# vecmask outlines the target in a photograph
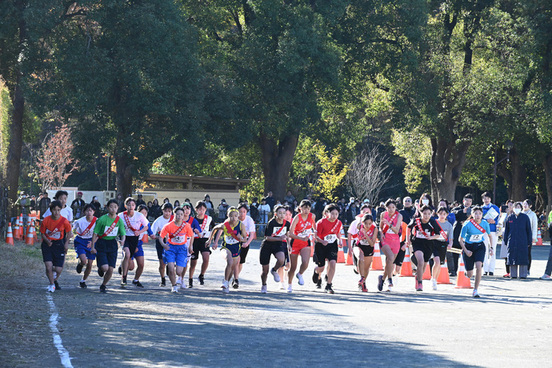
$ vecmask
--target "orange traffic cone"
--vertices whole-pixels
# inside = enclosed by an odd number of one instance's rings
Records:
[[[343,247],[340,245],[338,249],[337,262],[338,263],[345,263],[345,259],[344,254]]]
[[[147,232],[143,233],[142,239],[142,243],[145,244],[147,244],[149,241]]]
[[[540,228],[538,231],[537,238],[536,246],[542,246],[543,244],[542,236]]]
[[[19,217],[17,217],[15,223],[14,222],[14,227],[13,236],[15,240],[21,240],[20,230],[19,223]]]
[[[465,268],[463,260],[463,258],[461,257],[459,269],[457,279],[457,284],[455,288],[459,288],[470,289],[472,288],[471,285],[470,279],[465,275]]]
[[[423,276],[423,280],[430,280],[431,278],[430,268],[429,263],[428,263],[425,268]]]
[[[346,265],[352,265],[354,264],[353,259],[353,254],[352,250],[348,249],[346,260]],[[345,237],[343,240],[344,247],[345,247],[347,243],[346,244],[347,239]]]
[[[34,230],[34,226],[31,224],[28,228],[28,229],[25,240],[25,244],[28,245],[33,245],[34,243],[34,235],[35,231]]]
[[[411,261],[410,252],[408,246],[405,253],[405,256],[401,269],[400,277],[411,277],[415,276],[413,274]]]
[[[6,243],[12,245],[14,245],[14,242],[12,229],[11,222],[10,222],[8,226],[8,229],[6,239]]]
[[[379,242],[376,242],[371,267],[371,269],[376,271],[379,270],[383,270],[383,268],[380,251]]]
[[[449,277],[448,268],[446,260],[445,261],[441,266],[441,268],[437,282],[439,284],[452,284],[450,281]]]

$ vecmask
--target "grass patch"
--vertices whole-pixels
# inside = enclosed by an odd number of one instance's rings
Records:
[[[4,242],[0,244],[0,278],[4,280],[12,280],[19,277],[28,277],[29,273],[43,272],[44,268],[40,246],[36,245],[30,246],[22,244],[17,244],[14,246],[8,245]]]

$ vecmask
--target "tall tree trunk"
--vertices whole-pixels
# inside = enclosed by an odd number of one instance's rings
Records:
[[[463,142],[457,143],[452,139],[446,139],[440,137],[431,139],[432,151],[430,171],[430,176],[432,191],[432,195],[434,202],[442,198],[446,199],[449,201],[454,201],[456,188],[466,159],[466,153],[469,146],[469,142]]]
[[[548,213],[552,207],[552,152],[548,152],[543,158],[542,164],[544,169],[545,175],[546,184],[547,200],[546,212]]]
[[[121,149],[122,145],[122,141],[119,136],[117,140],[117,145],[114,153],[114,157],[116,166],[116,185],[117,193],[122,193],[124,198],[132,195],[132,172],[133,164],[129,163],[129,159]]]
[[[509,158],[510,156],[510,168],[509,170],[503,166],[498,169],[498,173],[505,179],[508,185],[507,191],[508,191],[509,198],[515,201],[522,201],[527,198],[526,184],[527,172],[524,166],[522,165],[520,155],[514,146],[510,151]]]
[[[17,193],[19,188],[20,166],[23,142],[23,120],[25,105],[25,101],[20,83],[22,78],[18,75],[17,82],[12,100],[13,108],[9,126],[9,139],[6,164],[5,166],[3,175],[7,183],[8,189],[8,196],[11,201],[15,202],[18,197]]]
[[[276,200],[283,200],[285,195],[289,179],[290,171],[293,159],[298,142],[299,134],[290,135],[278,140],[261,133],[259,138],[259,142],[262,153],[262,158],[263,170],[265,182],[264,186],[265,192],[272,191]]]

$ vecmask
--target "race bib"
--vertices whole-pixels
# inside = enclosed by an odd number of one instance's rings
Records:
[[[336,241],[337,239],[337,235],[335,234],[329,234],[324,237],[324,240],[330,243],[332,243]]]
[[[113,227],[113,228],[110,233],[106,234],[107,231],[109,230],[110,226],[105,226],[104,232],[105,236],[117,236],[118,234],[118,226]]]
[[[48,238],[56,240],[61,239],[61,232],[57,229],[53,230],[55,231],[51,231],[47,230],[47,234],[46,234]]]
[[[201,237],[204,238],[209,238],[211,234],[211,231],[207,230],[205,230],[201,233]]]
[[[470,238],[470,242],[475,243],[482,242],[483,240],[483,234],[479,234],[475,235],[471,235]]]
[[[238,243],[238,240],[235,239],[231,236],[225,236],[225,243],[228,244],[234,244]]]
[[[186,240],[186,236],[176,236],[171,239],[173,243],[178,243],[178,244],[182,243]]]
[[[303,231],[298,234],[299,237],[309,237],[312,233],[311,229],[308,229]]]

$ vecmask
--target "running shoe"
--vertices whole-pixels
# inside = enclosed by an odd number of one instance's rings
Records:
[[[271,271],[271,273],[273,277],[275,282],[280,282],[280,276],[279,276],[277,271],[272,268]]]
[[[312,278],[313,283],[317,284],[320,278],[318,273],[314,270]]]
[[[228,283],[226,286],[222,288],[222,291],[225,293],[229,293],[230,291]]]
[[[416,280],[416,291],[423,291],[423,282],[421,281]]]
[[[477,289],[474,289],[473,293],[473,297],[476,298],[480,298],[480,294],[479,294]]]
[[[359,287],[360,291],[364,292],[368,292],[368,290],[364,281],[363,283],[359,284]]]
[[[172,285],[171,292],[174,293],[178,293],[178,285],[174,285],[173,287]]]
[[[143,288],[143,286],[138,280],[134,280],[133,279],[132,284],[136,286],[136,287]]]
[[[302,274],[298,273],[297,272],[296,276],[298,280],[298,284],[300,285],[304,285],[304,280]]]
[[[234,279],[233,282],[232,286],[233,286],[234,289],[238,289],[239,287],[239,281],[238,279]]]
[[[81,288],[85,289],[86,287],[87,289],[87,286],[85,282],[83,281],[82,280],[79,284]]]
[[[122,266],[120,266],[119,265],[118,270],[119,275],[122,275]]]
[[[193,279],[191,278],[189,278],[189,281],[188,288],[193,288]]]
[[[103,277],[105,272],[104,272],[102,268],[98,268],[98,275],[101,277]]]
[[[545,274],[539,278],[542,280],[550,280],[551,278],[551,276],[546,274]]]
[[[48,285],[47,291],[52,293],[55,292],[55,285]]]
[[[61,290],[61,286],[60,288],[59,284],[57,280],[54,280],[55,289],[57,290]]]
[[[384,282],[383,277],[384,276],[380,275],[378,277],[378,283],[377,287],[379,291],[382,291],[383,289]]]
[[[504,278],[510,278],[510,273],[506,273],[508,274],[504,274],[503,277]]]
[[[165,287],[166,285],[166,278],[164,277],[162,277],[161,282],[159,285],[161,287]]]
[[[287,291],[288,293],[292,293],[293,292],[292,288],[292,284],[288,284]]]
[[[494,272],[489,272],[489,276],[494,276]]]
[[[125,276],[122,277],[121,286],[123,287],[127,285],[127,277]]]
[[[321,289],[322,280],[319,278],[316,284],[317,289]]]
[[[393,287],[394,286],[393,284],[393,280],[394,279],[390,278],[388,280],[388,285],[389,287]]]
[[[261,293],[267,293],[267,285],[262,285],[261,289]]]
[[[487,276],[490,274],[488,272],[483,272],[485,273],[482,275]]]
[[[334,294],[334,290],[332,288],[332,284],[328,283],[325,288],[325,292],[330,294]]]
[[[102,284],[101,286],[100,284],[100,291],[101,293],[105,293],[107,292],[106,289],[106,285]]]
[[[204,285],[204,275],[200,274],[198,277],[198,278],[200,285]]]
[[[437,281],[433,278],[431,279],[432,283],[432,288],[433,290],[437,290]]]
[[[78,262],[76,267],[76,271],[79,275],[82,272],[83,266],[80,262]]]

